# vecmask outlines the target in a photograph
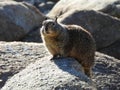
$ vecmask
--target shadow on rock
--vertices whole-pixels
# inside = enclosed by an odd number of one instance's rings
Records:
[[[82,69],[82,67],[75,59],[71,58],[64,58],[60,59],[55,59],[53,60],[56,65],[62,70],[69,73],[70,74],[80,78],[82,80],[87,82],[88,80],[89,82],[89,79],[84,73]]]
[[[0,80],[1,78],[0,83],[0,87],[3,87],[5,83],[8,79],[8,76],[13,76],[13,73],[11,72],[8,72],[0,74]]]

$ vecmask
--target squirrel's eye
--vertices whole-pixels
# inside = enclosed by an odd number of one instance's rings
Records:
[[[56,23],[51,23],[52,26],[56,25],[54,24]]]
[[[47,17],[46,16],[44,20],[47,20],[49,18]]]
[[[55,24],[56,23],[51,24],[54,26]]]

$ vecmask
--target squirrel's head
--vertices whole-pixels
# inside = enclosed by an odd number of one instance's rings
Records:
[[[62,29],[62,26],[58,23],[57,22],[57,17],[55,20],[51,19],[50,19],[43,21],[43,25],[42,26],[41,31],[43,35],[52,36],[56,36],[60,34]]]

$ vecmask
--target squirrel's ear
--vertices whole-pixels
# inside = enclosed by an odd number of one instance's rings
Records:
[[[44,20],[52,19],[50,17],[46,16],[45,16]]]
[[[59,16],[56,16],[55,19],[56,24],[57,22],[57,20]]]

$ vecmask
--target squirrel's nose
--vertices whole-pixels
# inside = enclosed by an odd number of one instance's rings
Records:
[[[48,25],[53,26],[55,25],[55,22],[49,22]]]

